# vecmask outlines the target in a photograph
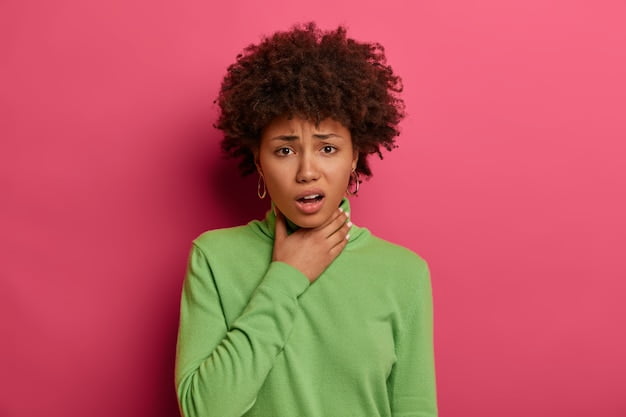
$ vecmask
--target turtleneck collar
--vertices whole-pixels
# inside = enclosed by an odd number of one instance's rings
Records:
[[[252,221],[250,224],[272,240],[274,237],[276,218],[273,209],[269,209],[263,221]],[[353,224],[350,233],[349,243],[356,239],[367,229],[363,229]],[[344,197],[339,205],[346,213],[351,213],[350,203],[348,199]],[[288,219],[287,220],[287,230],[289,235],[300,228]]]

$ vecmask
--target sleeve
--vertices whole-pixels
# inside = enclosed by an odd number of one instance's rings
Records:
[[[417,291],[412,291],[412,313],[409,314],[402,332],[398,336],[398,342],[396,350],[397,360],[388,381],[391,401],[392,416],[397,417],[434,417],[438,416],[434,360],[432,294],[429,271],[426,263],[421,260],[421,266],[417,280]]]
[[[256,396],[290,334],[293,322],[298,309],[298,296],[309,287],[309,280],[296,269],[284,263],[272,262],[261,282],[252,295],[241,315],[228,327],[222,311],[221,303],[209,262],[201,249],[194,245],[189,260],[188,268],[182,292],[179,330],[176,357],[176,370],[175,383],[181,413],[186,417],[240,416],[250,409],[256,400]]]

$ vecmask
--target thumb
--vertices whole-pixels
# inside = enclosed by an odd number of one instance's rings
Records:
[[[284,216],[280,210],[276,206],[275,208],[276,219],[275,224],[275,241],[278,242],[283,241],[287,236],[287,232],[285,220]]]

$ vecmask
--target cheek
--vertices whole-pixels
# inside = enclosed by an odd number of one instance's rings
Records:
[[[344,163],[334,168],[332,175],[334,182],[341,184],[346,184],[349,182],[350,176],[352,169],[352,165],[350,159]]]
[[[280,172],[281,168],[280,164],[276,164],[272,159],[262,154],[259,159],[259,165],[266,181],[267,182],[274,182],[275,178],[280,178]]]
[[[274,165],[266,165],[268,166],[263,166],[264,180],[269,193],[273,200],[280,200],[288,189],[288,181],[289,176],[285,169],[282,167]]]
[[[290,172],[288,164],[282,163],[273,163],[271,164],[267,164],[263,167],[266,177],[270,178],[274,182],[284,182],[289,172]]]

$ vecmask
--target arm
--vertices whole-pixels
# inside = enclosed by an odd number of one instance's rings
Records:
[[[428,268],[425,262],[421,261],[421,265],[417,279],[417,293],[413,292],[412,301],[413,310],[408,316],[402,332],[398,337],[397,354],[397,360],[389,379],[389,385],[392,413],[393,417],[435,417],[439,414],[437,410],[436,387],[434,365],[433,336],[432,293]]]
[[[301,229],[287,236],[285,221],[281,212],[277,217],[272,261],[263,279],[252,295],[241,315],[228,328],[222,311],[221,302],[207,256],[195,245],[190,257],[188,271],[183,289],[176,366],[176,385],[180,408],[185,417],[241,416],[253,406],[258,392],[290,334],[294,319],[299,308],[297,299],[345,247],[350,224],[343,211],[339,211],[324,224],[314,229]]]
[[[282,262],[272,262],[262,281],[253,294],[242,314],[228,328],[222,312],[220,298],[214,283],[210,266],[205,254],[195,245],[190,256],[188,270],[183,288],[176,365],[176,385],[180,408],[185,417],[242,416],[254,403],[258,392],[288,337],[298,308],[297,297],[308,287],[309,282],[304,275],[292,267]]]

